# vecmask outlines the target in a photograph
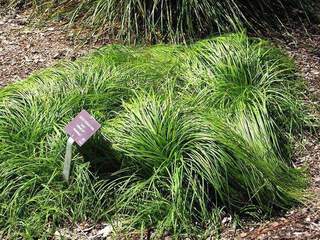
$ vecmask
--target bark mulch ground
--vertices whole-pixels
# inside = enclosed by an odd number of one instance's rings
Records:
[[[47,24],[41,27],[34,27],[28,24],[28,17],[30,16],[30,12],[20,12],[10,11],[6,13],[1,12],[1,5],[0,7],[0,87],[24,78],[31,73],[42,68],[47,67],[52,65],[61,59],[74,59],[85,54],[90,50],[98,46],[94,44],[82,44],[73,40],[73,33],[63,27],[62,24],[56,22]]]
[[[74,59],[97,47],[95,44],[85,44],[81,45],[73,40],[73,36],[69,30],[65,30],[60,23],[50,23],[40,28],[32,27],[27,23],[29,12],[10,12],[0,15],[0,87],[24,78],[31,73],[45,67],[50,66],[60,60],[67,59]],[[225,220],[221,239],[246,239],[250,240],[259,239],[320,239],[320,147],[319,134],[313,134],[305,133],[301,140],[297,142],[294,160],[296,167],[307,166],[312,177],[310,191],[313,195],[310,201],[305,206],[301,206],[266,221],[258,222],[249,222],[243,223],[241,228],[232,227],[232,219]],[[315,114],[319,114],[320,106],[320,33],[319,26],[309,26],[307,34],[302,26],[295,26],[285,34],[274,32],[264,35],[287,52],[294,58],[301,73],[308,83],[308,96],[306,100],[315,106]],[[103,224],[96,225],[88,223],[76,225],[72,230],[64,229],[65,235],[69,235],[77,239],[87,239],[94,236],[101,236],[103,232],[99,234],[99,229],[104,228]]]

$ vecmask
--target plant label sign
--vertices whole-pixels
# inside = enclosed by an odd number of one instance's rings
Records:
[[[72,146],[75,141],[79,146],[81,146],[91,138],[101,126],[87,111],[83,110],[65,127],[65,129],[66,133],[70,136],[67,142],[66,149],[65,159],[63,169],[63,176],[67,183],[68,181],[69,183],[71,165],[72,153]]]
[[[86,110],[82,110],[65,128],[66,133],[80,146],[81,146],[91,138],[101,126]]]

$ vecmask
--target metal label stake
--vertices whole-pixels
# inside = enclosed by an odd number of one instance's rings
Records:
[[[66,182],[69,183],[70,173],[71,166],[72,152],[72,146],[75,141],[73,138],[69,137],[68,142],[67,140],[66,151],[64,163],[63,172],[63,176]]]
[[[87,111],[83,110],[65,127],[65,132],[70,136],[67,142],[65,158],[63,170],[63,176],[66,182],[69,183],[70,175],[71,164],[72,154],[72,146],[75,141],[79,147],[80,147],[88,141],[96,132],[101,126]]]

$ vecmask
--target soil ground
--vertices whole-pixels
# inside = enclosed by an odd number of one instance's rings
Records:
[[[24,78],[31,73],[45,67],[50,66],[61,60],[68,59],[72,60],[84,54],[97,47],[97,44],[80,44],[73,40],[72,34],[58,23],[51,23],[41,27],[31,27],[27,23],[29,12],[18,13],[14,12],[0,14],[0,87],[4,86]],[[243,223],[241,228],[232,226],[234,221],[230,218],[224,219],[221,239],[320,239],[320,138],[320,134],[305,133],[297,143],[294,162],[297,167],[307,166],[312,177],[310,190],[313,194],[311,200],[304,206],[298,207],[268,221]],[[308,33],[303,26],[292,26],[286,33],[271,32],[263,35],[283,49],[294,58],[303,77],[307,80],[308,88],[308,96],[305,100],[315,105],[315,115],[320,109],[320,26],[313,25],[308,27]],[[82,223],[71,229],[61,229],[65,234],[76,239],[97,239],[99,230],[103,228],[103,224],[96,225],[88,223]]]
[[[24,78],[33,72],[45,67],[51,66],[58,61],[64,59],[74,59],[97,47],[99,45],[93,43],[89,44],[83,44],[79,41],[75,41],[72,32],[63,27],[60,22],[49,23],[41,27],[34,27],[27,23],[31,12],[20,12],[10,11],[6,13],[1,12],[1,4],[0,6],[0,87]]]

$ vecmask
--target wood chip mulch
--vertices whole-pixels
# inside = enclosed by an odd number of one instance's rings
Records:
[[[72,32],[64,28],[61,24],[56,22],[47,24],[41,27],[32,26],[29,21],[30,12],[26,11],[20,12],[13,11],[5,12],[1,11],[1,4],[0,7],[0,87],[24,78],[33,72],[52,65],[61,59],[74,59],[85,54],[90,50],[98,46],[94,43],[88,44],[89,43],[84,44],[75,40]]]

